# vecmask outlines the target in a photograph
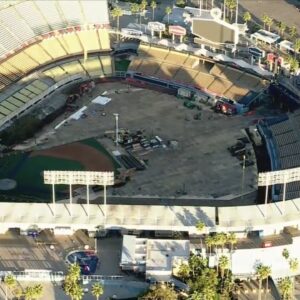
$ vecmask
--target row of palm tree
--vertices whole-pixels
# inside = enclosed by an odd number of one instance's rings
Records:
[[[265,30],[267,25],[269,32],[273,24],[277,25],[278,29],[278,33],[281,35],[283,35],[286,31],[288,28],[288,34],[290,35],[291,39],[295,41],[297,38],[298,34],[296,26],[293,26],[289,28],[288,27],[286,23],[279,21],[280,22],[275,22],[274,19],[266,14],[263,14],[262,19],[263,24]]]
[[[14,293],[17,299],[19,299],[22,297],[26,300],[36,300],[40,298],[42,296],[43,292],[43,287],[41,284],[37,284],[32,286],[26,286],[24,290],[20,289],[15,290]],[[13,275],[9,274],[10,275],[5,276],[4,280],[5,288],[5,299],[8,300],[8,290],[10,290],[15,287],[17,283],[16,279]]]
[[[66,294],[66,295],[70,296],[71,300],[80,300],[83,298],[84,292],[82,287],[79,283],[81,271],[80,266],[76,263],[70,265],[69,269],[64,281],[64,290]],[[92,293],[94,297],[98,300],[99,298],[103,293],[104,292],[103,287],[100,283],[95,283],[92,287]]]
[[[227,234],[222,232],[214,235],[210,235],[206,236],[205,241],[206,246],[208,247],[209,253],[210,255],[212,251],[212,247],[216,247],[214,248],[218,249],[218,247],[221,247],[223,253],[224,246],[227,244],[230,245],[230,249],[231,251],[233,250],[233,246],[237,243],[237,238],[235,234],[236,233],[231,233]]]

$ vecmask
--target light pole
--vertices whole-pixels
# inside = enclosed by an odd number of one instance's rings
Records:
[[[243,160],[242,175],[242,185],[241,194],[242,192],[241,198],[243,201],[244,187],[245,171],[245,165],[246,155],[243,155]]]
[[[118,123],[119,115],[118,113],[114,113],[115,119],[115,139],[116,147],[118,146],[119,138],[119,130]]]

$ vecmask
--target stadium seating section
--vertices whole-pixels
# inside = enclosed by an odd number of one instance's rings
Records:
[[[0,124],[1,125],[28,108],[54,88],[60,85],[60,81],[65,82],[74,75],[86,78],[93,77],[111,76],[113,72],[111,59],[109,55],[110,47],[110,40],[107,28],[109,23],[107,1],[81,0],[68,1],[62,0],[55,1],[47,0],[22,0],[14,1],[0,1]]]
[[[197,87],[206,90],[210,93],[228,98],[232,100],[238,101],[251,91],[256,92],[260,92],[266,87],[266,83],[260,78],[250,74],[242,70],[236,69],[232,67],[220,64],[201,58],[189,54],[181,53],[172,50],[141,44],[139,47],[139,56],[133,59],[129,67],[130,71],[141,73],[145,75],[174,81]]]
[[[75,75],[81,75],[93,77],[97,77],[108,76],[112,74],[111,60],[111,56],[97,56],[88,57],[86,60],[82,59],[74,60],[59,64],[60,65],[49,67],[49,68],[37,73],[39,79],[33,80],[29,83],[23,86],[22,88],[7,95],[1,95],[0,104],[0,124],[6,119],[10,119],[10,117],[14,116],[16,112],[22,111],[25,107],[25,105],[31,103],[32,105],[40,98],[41,94],[51,87],[56,83]]]
[[[106,1],[83,0],[63,1],[39,0],[28,0],[26,1],[1,1],[0,12],[0,22],[1,26],[0,35],[0,58],[10,52],[20,48],[25,44],[30,43],[38,36],[63,29],[83,25],[89,26],[92,25],[104,25],[109,24],[107,9]],[[78,37],[85,39],[93,36],[93,33],[86,32]],[[97,45],[92,43],[87,45],[91,50]],[[101,48],[107,48],[104,44]]]
[[[300,112],[289,115],[289,119],[275,124],[267,126],[271,132],[272,136],[276,149],[277,154],[277,158],[279,162],[280,169],[287,169],[291,168],[300,167]],[[286,199],[300,198],[300,182],[294,182],[287,184],[286,189]],[[283,185],[280,188],[280,200],[283,196]]]
[[[0,81],[0,89],[14,82],[32,71],[37,69],[54,61],[76,55],[84,55],[85,51],[88,54],[107,50],[110,48],[109,41],[109,35],[106,29],[95,29],[93,30],[85,30],[61,34],[57,36],[50,37],[39,41],[32,45],[27,46],[25,49],[0,62],[0,70],[1,74]]]

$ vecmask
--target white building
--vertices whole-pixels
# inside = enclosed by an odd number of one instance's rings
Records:
[[[258,30],[258,31],[252,34],[251,35],[251,39],[255,40],[256,41],[263,42],[270,45],[274,44],[278,41],[280,40],[280,36],[276,34],[269,31],[263,30]]]
[[[190,242],[187,240],[167,240],[155,239],[137,238],[136,236],[124,235],[123,240],[122,253],[120,267],[121,265],[122,270],[128,270],[145,273],[147,278],[159,281],[169,281],[171,277],[173,269],[189,259],[190,252]]]

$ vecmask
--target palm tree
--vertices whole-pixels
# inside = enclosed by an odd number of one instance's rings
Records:
[[[179,277],[183,279],[185,281],[190,278],[191,269],[189,265],[185,263],[182,263],[179,267],[178,273]]]
[[[93,296],[95,296],[97,300],[99,299],[99,298],[103,293],[104,292],[103,287],[100,283],[95,283],[92,287],[92,292]]]
[[[196,228],[200,233],[203,232],[206,227],[204,222],[200,221],[198,221],[196,225]],[[203,237],[200,237],[201,248],[201,250],[203,245],[202,238]]]
[[[283,35],[287,27],[287,25],[283,22],[279,22],[278,26],[279,28],[279,34]]]
[[[72,263],[74,264],[71,264],[69,268],[68,273],[69,278],[75,282],[77,282],[78,281],[80,277],[81,271],[79,264],[76,263]]]
[[[34,299],[37,299],[41,297],[43,293],[43,286],[40,284],[36,284],[38,285],[33,286],[34,295]]]
[[[289,257],[289,253],[288,249],[284,248],[282,252],[282,256],[287,260]]]
[[[83,289],[80,285],[76,284],[73,288],[70,295],[72,300],[80,300],[82,299],[84,294]]]
[[[282,278],[284,279],[279,280],[278,285],[279,290],[281,294],[283,300],[290,300],[292,297],[293,289],[293,285],[291,279],[288,277]]]
[[[294,47],[293,45],[295,53],[296,55],[296,52],[300,52],[300,38],[297,38],[294,42]]]
[[[299,64],[298,60],[294,57],[293,56],[289,56],[288,58],[288,62],[290,65],[290,71],[292,72],[296,71],[299,67]]]
[[[139,6],[140,18],[140,24],[141,26],[141,21],[142,15],[144,12],[146,8],[146,7],[148,4],[147,0],[142,0]]]
[[[30,286],[29,286],[25,288],[24,294],[25,300],[33,300],[35,298],[35,294],[34,287]]]
[[[292,291],[294,291],[295,281],[295,275],[294,275],[297,271],[299,267],[299,262],[297,258],[291,258],[289,261],[289,267],[291,274],[292,278],[293,276],[292,283]]]
[[[221,273],[221,277],[223,280],[224,276],[225,270],[229,268],[229,260],[227,256],[223,255],[219,258],[219,266]]]
[[[261,296],[262,282],[265,278],[266,280],[266,292],[268,289],[268,279],[271,274],[271,268],[269,266],[265,266],[261,264],[256,267],[256,274],[258,278],[259,282],[259,289],[258,300],[261,300]]]
[[[292,26],[289,31],[289,33],[292,39],[294,39],[297,35],[297,28],[294,26]]]
[[[130,10],[132,14],[138,14],[139,10],[140,9],[138,4],[136,3],[132,3],[130,7]]]
[[[245,12],[243,16],[243,20],[244,20],[246,24],[250,21],[251,21],[252,17],[250,13],[249,12]]]
[[[230,247],[231,252],[233,251],[233,247],[236,243],[237,245],[237,238],[235,233],[232,232],[230,233],[226,236],[226,242],[229,243],[231,248]]]
[[[266,25],[268,22],[269,18],[265,13],[262,17],[262,21],[264,25],[264,30]]]
[[[117,29],[119,32],[119,21],[120,17],[124,16],[123,15],[123,11],[120,7],[116,6],[112,11],[111,13],[112,17],[117,19]]]
[[[225,243],[226,245],[227,239],[227,235],[223,232],[219,233],[217,233],[217,241],[218,243],[221,247],[222,249],[222,253],[224,249],[224,247]]]
[[[211,249],[213,245],[214,241],[213,237],[209,235],[207,237],[206,235],[205,242],[205,243],[209,250],[209,254],[211,255],[211,250],[213,249]]]
[[[5,299],[7,300],[8,298],[8,289],[9,289],[15,286],[16,284],[16,280],[14,276],[12,275],[6,275],[4,279],[5,287]]]
[[[155,0],[152,0],[150,4],[150,6],[152,9],[152,18],[154,21],[155,13],[155,9],[157,8],[157,4]]]
[[[237,4],[237,1],[235,0],[226,0],[225,2],[227,7],[229,8],[230,12],[230,20],[232,20],[233,16],[233,12],[236,8]]]
[[[169,6],[168,5],[165,9],[165,13],[167,14],[168,18],[168,25],[169,23],[169,16],[172,12],[172,8]]]
[[[273,18],[269,17],[268,18],[266,23],[268,27],[268,30],[269,32],[273,23]]]

